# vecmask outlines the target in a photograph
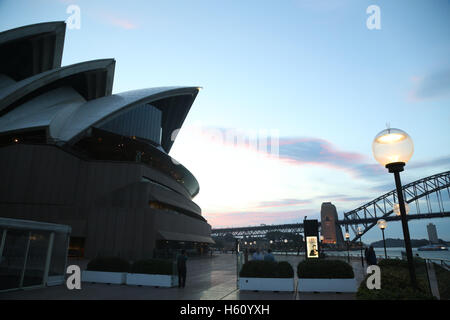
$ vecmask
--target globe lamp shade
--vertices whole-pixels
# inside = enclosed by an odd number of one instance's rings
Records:
[[[382,166],[385,166],[392,163],[407,163],[412,157],[414,150],[413,142],[410,136],[405,132],[399,129],[389,128],[380,132],[374,139],[372,145],[372,149],[374,157]]]
[[[394,213],[398,216],[402,215],[401,214],[400,209],[400,205],[398,203],[394,203],[393,208]],[[406,202],[404,203],[405,209],[406,214],[409,214],[410,209],[408,204]]]
[[[386,220],[382,219],[381,219],[377,221],[377,224],[379,228],[383,230],[386,229],[387,225],[387,224]]]

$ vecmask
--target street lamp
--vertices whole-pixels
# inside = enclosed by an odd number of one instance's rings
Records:
[[[347,247],[348,259],[348,263],[350,263],[349,247],[349,241],[350,235],[347,231],[345,234],[345,236]]]
[[[400,205],[398,203],[394,203],[393,206],[393,212],[398,216],[402,215],[401,214],[400,209]],[[410,209],[408,204],[406,203],[404,203],[405,207],[405,210],[406,214],[409,214]]]
[[[362,240],[362,233],[363,235],[362,228],[360,227],[357,228],[358,234],[360,237],[360,243],[361,259],[362,265],[364,268],[364,260],[362,248],[363,247]]]
[[[387,259],[387,256],[386,245],[384,231],[387,226],[387,224],[386,220],[382,219],[381,219],[377,221],[378,228],[379,227],[381,229],[383,238],[384,250],[385,255],[385,259]]]
[[[417,284],[412,252],[409,230],[407,221],[405,204],[403,196],[400,174],[404,169],[405,164],[411,159],[414,151],[414,146],[411,137],[405,132],[401,130],[392,128],[388,128],[380,132],[374,139],[372,146],[373,154],[375,158],[379,163],[387,168],[389,172],[394,174],[395,182],[399,205],[399,210],[401,218],[406,252],[408,263],[411,282],[414,289],[417,289]]]

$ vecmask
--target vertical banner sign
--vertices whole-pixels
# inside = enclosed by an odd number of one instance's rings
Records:
[[[304,220],[304,229],[306,245],[306,258],[319,258],[319,251],[320,249],[318,241],[318,220]]]

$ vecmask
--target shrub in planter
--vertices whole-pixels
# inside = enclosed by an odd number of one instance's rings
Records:
[[[294,274],[292,266],[288,262],[284,261],[279,262],[269,261],[249,261],[243,265],[239,275],[244,278],[246,277],[267,278],[293,278]]]
[[[402,263],[396,262],[394,263],[388,262],[383,266],[381,266],[381,289],[377,290],[376,289],[370,290],[367,288],[366,283],[367,277],[360,284],[356,297],[360,300],[418,300],[433,299],[429,292],[428,285],[425,279],[421,277],[417,277],[419,291],[414,291],[410,284],[410,279],[408,267],[404,268]]]
[[[169,275],[173,275],[173,266],[171,260],[157,259],[149,259],[145,260],[136,261],[131,267],[130,273],[145,274],[152,274]]]
[[[317,259],[315,260],[309,259],[300,262],[297,267],[297,274],[299,278],[316,279],[349,279],[354,278],[354,273],[352,267],[347,263],[343,261],[339,260],[329,260]]]
[[[116,272],[128,272],[130,268],[130,264],[127,260],[117,257],[97,257],[90,261],[87,266],[87,271],[95,271]]]
[[[293,278],[294,276],[294,271],[292,266],[289,262],[285,261],[279,261],[278,264],[277,269],[278,267],[278,278]]]

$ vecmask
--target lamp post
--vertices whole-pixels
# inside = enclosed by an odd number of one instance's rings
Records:
[[[362,228],[360,227],[358,227],[358,234],[360,237],[360,245],[361,259],[362,265],[364,268],[364,260],[362,248],[363,247],[362,240]]]
[[[387,226],[387,224],[386,220],[382,219],[381,219],[377,221],[378,228],[379,227],[381,229],[383,238],[384,250],[385,255],[385,259],[387,259],[387,256],[386,245],[384,231]]]
[[[395,182],[399,205],[399,210],[401,218],[406,252],[408,263],[411,283],[414,289],[417,289],[417,284],[412,252],[409,230],[407,221],[405,204],[403,196],[400,174],[404,169],[405,164],[410,160],[413,154],[414,150],[413,142],[410,136],[405,132],[401,130],[392,128],[388,128],[380,132],[375,138],[372,144],[373,155],[378,162],[387,168],[389,172],[394,174]]]
[[[350,263],[349,247],[349,241],[350,235],[347,231],[345,234],[345,236],[347,247],[348,259],[348,263]]]
[[[323,243],[324,237],[323,235],[320,235],[320,240],[319,253],[319,257],[322,256]]]

